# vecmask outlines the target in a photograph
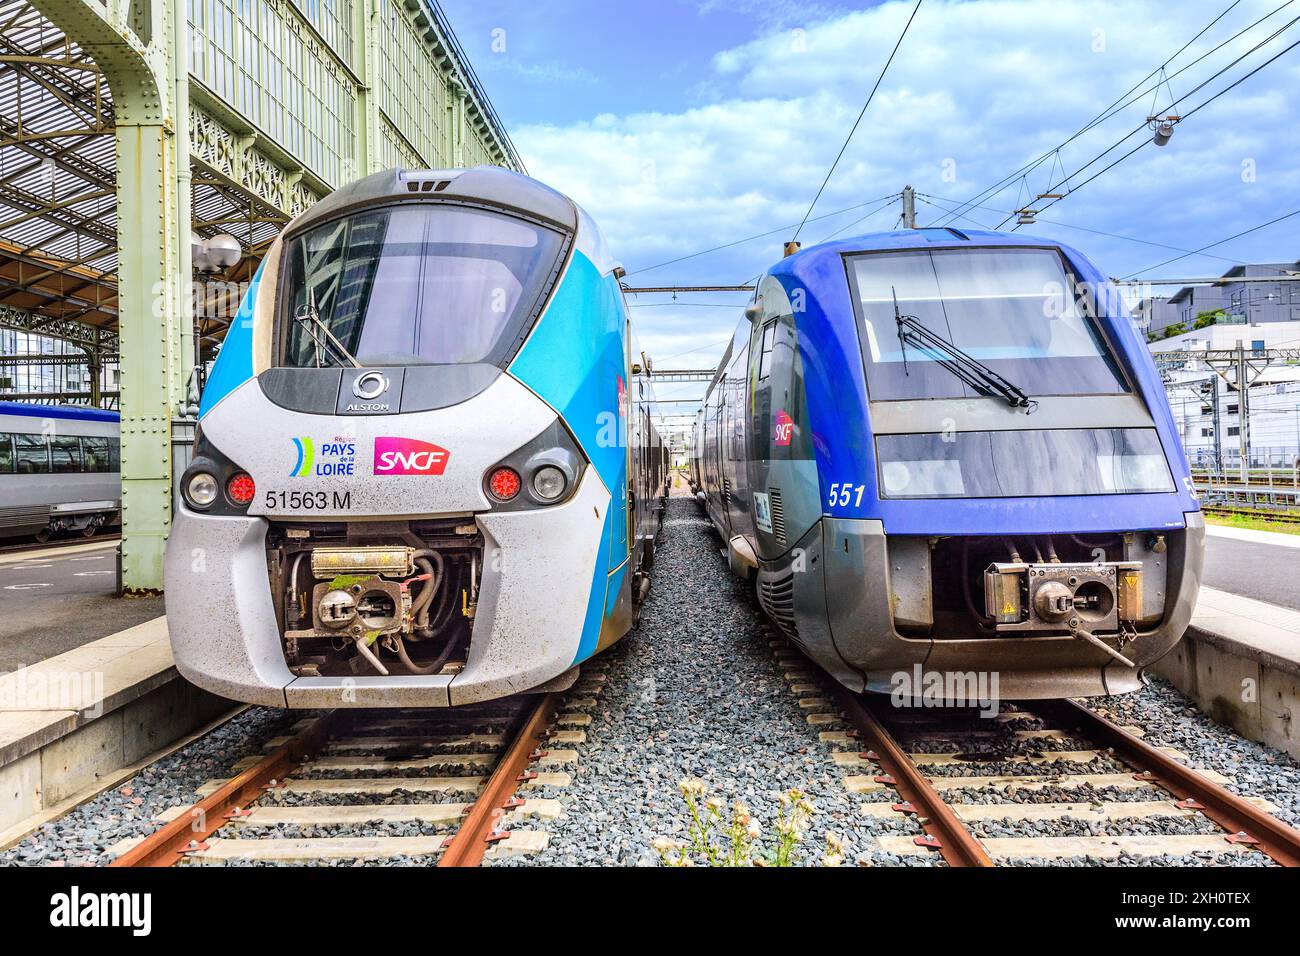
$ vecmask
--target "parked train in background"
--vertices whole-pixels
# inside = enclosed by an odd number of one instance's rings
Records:
[[[101,527],[116,525],[120,519],[119,415],[115,412],[76,406],[34,404],[0,401],[0,538],[35,536],[41,542],[60,531],[78,531],[89,538]]]
[[[850,688],[894,693],[924,675],[995,674],[1004,699],[1094,695],[1135,690],[1142,671],[1182,637],[1196,601],[1203,558],[1204,524],[1161,381],[1113,286],[1085,256],[1067,246],[1022,235],[940,228],[876,234],[814,247],[784,259],[767,271],[717,370],[695,426],[691,481],[724,543],[734,572],[753,579],[764,611],[821,665]]]
[[[165,564],[167,613],[176,666],[191,682],[233,699],[287,708],[450,706],[572,682],[578,665],[632,628],[650,586],[649,571],[667,492],[663,445],[653,423],[650,365],[637,346],[614,263],[593,221],[568,198],[532,179],[492,166],[466,170],[388,170],[339,189],[291,223],[266,253],[204,389],[194,458],[184,474]]]

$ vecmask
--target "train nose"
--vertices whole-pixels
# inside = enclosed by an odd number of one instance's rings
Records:
[[[593,639],[600,626],[587,620],[589,602],[605,606],[604,576],[596,573],[598,559],[609,551],[612,497],[575,438],[550,406],[507,374],[477,396],[452,408],[398,415],[282,416],[252,388],[234,393],[205,419],[203,460],[230,465],[210,468],[220,508],[186,507],[172,535],[173,555],[200,547],[225,553],[198,575],[183,561],[169,561],[172,591],[190,597],[172,609],[177,666],[218,693],[263,703],[280,696],[290,707],[454,704],[493,697],[552,679],[572,666],[583,640]],[[244,508],[227,508],[226,472],[238,470],[257,491]],[[358,371],[354,390],[370,395],[384,383]],[[242,650],[220,666],[212,663],[216,646]],[[211,610],[240,607],[214,623]]]

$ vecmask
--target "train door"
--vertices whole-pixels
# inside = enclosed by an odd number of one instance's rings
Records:
[[[613,519],[610,564],[611,569],[617,567],[625,558],[633,555],[635,520],[635,509],[633,453],[635,423],[633,411],[633,380],[631,372],[634,343],[630,318],[625,313],[624,328],[624,364],[618,383],[619,440],[623,442],[625,458],[625,481],[623,490],[610,489],[613,495],[621,495],[623,499],[621,505],[622,515]]]
[[[747,343],[733,361],[725,376],[726,404],[728,415],[727,428],[724,436],[727,486],[726,507],[728,525],[731,535],[751,533],[749,517],[751,510],[747,459],[746,434],[748,430],[745,414],[746,376],[749,348]]]
[[[706,460],[708,488],[706,499],[710,516],[720,533],[726,534],[726,521],[723,478],[723,467],[724,447],[723,442],[725,401],[721,390],[723,386],[720,381],[715,388],[715,404],[711,410],[708,427],[709,437],[706,446]]]
[[[816,469],[802,386],[802,370],[793,305],[782,286],[772,277],[766,278],[761,289],[760,310],[751,333],[753,348],[749,365],[749,476],[754,504],[759,556],[770,559],[784,553],[821,515]]]

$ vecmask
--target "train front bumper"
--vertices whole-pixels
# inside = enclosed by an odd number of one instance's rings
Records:
[[[914,684],[918,675],[938,675],[940,687],[950,686],[952,676],[984,676],[983,686],[996,686],[1000,699],[1034,699],[1115,694],[1136,690],[1141,684],[1141,671],[1168,653],[1186,633],[1199,593],[1204,550],[1205,524],[1199,511],[1185,514],[1185,528],[1168,554],[1168,593],[1164,614],[1157,625],[1142,632],[1124,651],[1136,666],[1128,668],[1103,651],[1068,636],[994,637],[969,640],[903,636],[895,626],[893,601],[880,598],[894,593],[893,578],[903,570],[890,559],[887,537],[881,521],[823,518],[819,547],[826,556],[824,592],[838,598],[828,603],[828,629],[817,657],[840,665],[836,675],[847,684],[887,695]]]
[[[492,699],[531,689],[563,674],[575,664],[592,600],[605,602],[604,580],[592,587],[611,497],[592,467],[586,467],[576,492],[562,505],[521,511],[480,513],[474,516],[486,544],[479,599],[465,668],[458,674],[327,677],[296,676],[287,666],[268,582],[266,535],[270,523],[262,517],[221,517],[197,514],[178,502],[168,546],[164,577],[168,623],[175,664],[186,680],[223,697],[267,706],[297,708],[362,707],[444,707]]]

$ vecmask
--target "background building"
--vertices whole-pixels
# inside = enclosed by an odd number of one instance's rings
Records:
[[[1134,309],[1135,324],[1147,335],[1160,336],[1194,330],[1198,322],[1234,325],[1300,321],[1300,282],[1286,280],[1246,282],[1232,280],[1251,279],[1266,279],[1300,271],[1300,262],[1237,265],[1223,274],[1223,282],[1212,285],[1185,286],[1169,297],[1154,297],[1141,300]]]
[[[1188,457],[1195,466],[1211,468],[1218,455],[1223,470],[1233,472],[1239,465],[1242,421],[1240,396],[1235,383],[1235,369],[1215,368],[1196,355],[1219,350],[1235,350],[1240,342],[1249,365],[1249,437],[1251,466],[1292,466],[1300,452],[1300,364],[1265,355],[1271,350],[1300,349],[1300,321],[1275,321],[1240,325],[1216,324],[1154,342],[1150,346],[1164,377],[1174,417]],[[1161,360],[1163,353],[1182,353],[1177,359]],[[1300,283],[1286,283],[1300,292]]]

